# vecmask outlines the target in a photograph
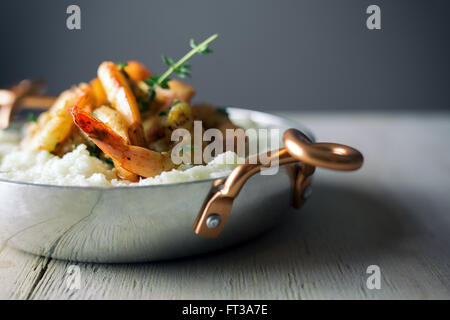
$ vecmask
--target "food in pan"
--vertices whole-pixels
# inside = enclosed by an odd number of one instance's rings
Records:
[[[138,61],[119,63],[108,61],[101,63],[97,71],[97,77],[88,83],[82,83],[61,93],[51,108],[26,124],[22,138],[12,132],[0,132],[0,178],[4,179],[44,184],[90,186],[144,185],[187,181],[214,178],[228,174],[239,161],[235,150],[226,150],[207,163],[173,163],[172,152],[177,142],[171,138],[175,130],[181,129],[194,134],[194,122],[200,120],[202,130],[216,128],[225,134],[227,129],[236,130],[240,128],[230,120],[225,110],[205,104],[192,105],[191,100],[195,93],[195,89],[181,80],[168,78],[174,73],[181,79],[190,75],[190,67],[185,62],[195,54],[209,53],[208,44],[215,39],[214,35],[198,45],[191,41],[192,50],[177,62],[163,55],[163,60],[170,68],[159,77]],[[193,138],[191,143],[183,146],[182,153],[193,157],[193,150],[205,148],[205,142],[196,143]]]

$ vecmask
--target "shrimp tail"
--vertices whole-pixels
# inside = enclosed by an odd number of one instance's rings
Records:
[[[173,168],[173,164],[170,160],[170,155],[157,152],[142,147],[129,145],[124,139],[105,124],[94,117],[93,115],[74,106],[72,110],[72,115],[75,123],[82,131],[86,133],[89,137],[102,151],[116,162],[123,168],[142,177],[152,177],[159,174],[163,171]]]
[[[103,151],[109,155],[112,152],[116,150],[120,151],[124,151],[127,145],[126,141],[118,134],[104,123],[97,119],[96,119],[94,115],[85,111],[81,110],[75,106],[72,109],[72,115],[75,123],[82,131],[88,135],[90,139],[94,141]],[[100,145],[108,146],[108,152],[105,151]]]

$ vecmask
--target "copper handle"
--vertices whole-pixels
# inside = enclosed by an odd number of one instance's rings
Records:
[[[311,165],[334,170],[347,171],[356,170],[360,168],[363,162],[363,156],[359,151],[351,147],[345,145],[333,143],[313,143],[301,132],[295,129],[288,129],[283,135],[283,142],[290,155],[300,161]]]
[[[195,233],[206,237],[215,238],[221,233],[231,212],[233,202],[248,179],[263,168],[275,165],[284,165],[291,164],[288,171],[291,178],[291,187],[293,195],[293,207],[300,208],[305,199],[304,195],[311,182],[311,178],[316,166],[329,169],[346,171],[359,169],[363,162],[363,155],[357,150],[345,145],[330,143],[314,143],[303,133],[295,129],[288,129],[283,135],[284,148],[269,153],[270,159],[269,164],[262,164],[259,160],[255,164],[249,159],[243,164],[236,167],[226,179],[215,180],[193,225]],[[293,166],[297,162],[299,166]]]

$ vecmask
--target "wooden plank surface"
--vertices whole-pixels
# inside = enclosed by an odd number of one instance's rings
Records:
[[[173,261],[155,263],[122,265],[76,264],[80,269],[80,289],[69,289],[67,269],[72,263],[33,256],[8,247],[4,238],[0,243],[0,299],[252,299],[256,299],[387,298],[429,298],[450,299],[450,150],[448,142],[450,135],[450,113],[403,113],[346,113],[334,114],[308,113],[286,114],[312,129],[319,140],[347,143],[361,150],[365,156],[364,169],[353,173],[341,173],[319,170],[315,176],[313,196],[301,211],[293,211],[274,229],[247,243],[211,254]],[[366,286],[366,270],[369,265],[379,265],[382,277],[380,290],[369,290]]]

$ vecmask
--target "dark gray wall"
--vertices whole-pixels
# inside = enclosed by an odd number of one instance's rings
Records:
[[[366,109],[373,108],[450,109],[450,56],[449,35],[450,25],[448,1],[313,0],[307,1],[280,0],[276,1],[246,0],[134,1],[99,0],[45,1],[2,0],[0,6],[0,23],[2,47],[0,53],[0,85],[4,86],[25,77],[40,77],[48,81],[50,91],[55,93],[73,84],[94,77],[98,64],[104,60],[121,61],[129,59],[140,59],[156,72],[162,72],[164,67],[160,59],[162,52],[177,59],[187,51],[190,37],[201,40],[216,32],[221,36],[213,43],[214,54],[193,59],[193,77],[189,82],[198,89],[197,99],[224,105],[248,106],[258,109]],[[370,3],[380,5],[382,12],[382,31],[367,31],[365,10]],[[69,4],[78,4],[82,11],[82,31],[70,31],[66,29],[66,9]]]

